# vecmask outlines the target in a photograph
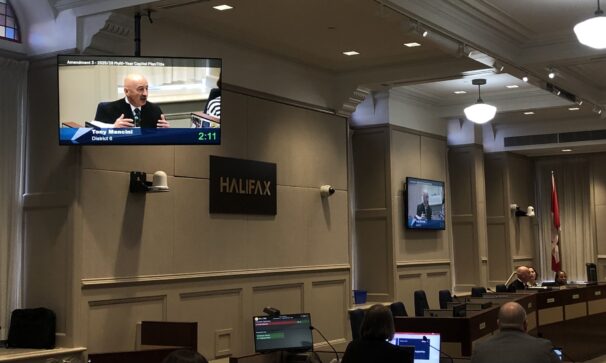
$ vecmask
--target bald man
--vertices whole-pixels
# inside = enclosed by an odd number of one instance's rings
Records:
[[[523,290],[527,288],[527,284],[531,277],[530,273],[530,269],[526,266],[520,266],[516,268],[516,278],[508,287],[508,291],[513,292],[519,290]]]
[[[432,218],[432,210],[429,204],[429,195],[427,191],[423,191],[422,196],[422,203],[418,204],[417,208],[416,217],[418,219],[427,220],[431,220]]]
[[[111,102],[103,102],[98,105],[95,117],[95,121],[99,121],[109,125],[107,127],[124,128],[140,127],[145,128],[166,128],[170,127],[163,114],[159,106],[147,101],[148,93],[148,82],[144,76],[137,74],[128,74],[124,80],[124,98]]]
[[[500,331],[495,335],[484,341],[477,344],[471,358],[471,363],[555,363],[560,361],[553,351],[553,344],[548,340],[534,337],[526,333],[527,328],[526,313],[523,307],[519,304],[515,302],[508,302],[501,306],[498,315],[498,324]]]

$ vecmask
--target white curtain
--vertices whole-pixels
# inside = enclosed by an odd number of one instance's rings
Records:
[[[24,143],[26,119],[27,83],[28,63],[24,61],[17,61],[0,57],[0,228],[0,323],[2,327],[2,339],[6,338],[8,327],[7,323],[11,311],[21,305],[22,237],[22,198],[24,186],[24,169],[25,147]]]
[[[551,213],[551,171],[554,172],[559,203],[561,231],[560,236],[560,246],[562,269],[567,272],[569,281],[585,281],[586,277],[585,263],[596,261],[596,246],[593,197],[591,193],[590,180],[590,164],[587,159],[580,157],[567,157],[563,158],[538,160],[536,164],[536,172],[540,246],[541,272],[543,280],[553,280],[555,274],[551,270],[551,228],[553,221]]]

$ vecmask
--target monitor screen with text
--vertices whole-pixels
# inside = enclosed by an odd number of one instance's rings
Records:
[[[253,320],[255,351],[259,352],[276,351],[280,350],[291,351],[303,351],[312,350],[313,344],[310,313],[299,313],[297,314],[287,314],[275,316],[255,316]]]

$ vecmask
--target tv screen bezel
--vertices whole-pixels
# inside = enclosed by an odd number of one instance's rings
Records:
[[[255,318],[273,318],[264,314],[263,316],[253,316],[252,322],[253,324],[253,337],[255,348],[255,352],[260,353],[264,353],[276,351],[301,352],[305,352],[313,350],[313,337],[312,328],[309,329],[310,345],[308,346],[297,346],[277,348],[265,349],[258,349],[258,340],[256,336]],[[309,326],[312,327],[311,320],[311,313],[292,313],[290,314],[281,314],[276,317],[283,317],[285,316],[290,317],[294,317],[306,315],[309,320]]]
[[[220,127],[210,128],[212,127],[193,128],[177,127],[165,129],[155,128],[134,128],[130,129],[124,128],[100,128],[93,127],[88,124],[78,128],[71,128],[80,136],[84,130],[90,130],[94,128],[101,130],[134,130],[136,137],[123,137],[116,141],[116,134],[111,142],[90,142],[80,143],[62,138],[62,129],[69,129],[69,127],[62,127],[61,119],[60,78],[60,60],[70,57],[76,60],[101,60],[112,60],[116,61],[125,60],[144,62],[167,60],[176,61],[205,61],[211,63],[213,68],[219,68],[220,79],[223,75],[223,63],[222,58],[214,57],[178,56],[160,56],[152,55],[148,56],[118,55],[59,54],[56,57],[57,110],[57,141],[59,146],[168,146],[178,145],[187,146],[199,146],[220,145],[223,137],[221,131],[223,127],[222,120],[218,122]],[[106,102],[114,100],[99,100],[99,102]],[[90,120],[81,120],[83,124]],[[222,86],[218,85],[219,90],[223,90]],[[218,63],[218,67],[214,67],[214,63]]]
[[[446,195],[445,182],[438,180],[427,179],[415,177],[406,177],[406,180],[404,182],[403,192],[404,206],[404,216],[403,221],[405,226],[407,230],[416,231],[439,231],[446,230],[446,218],[444,218],[442,227],[435,228],[433,227],[414,227],[410,226],[408,222],[409,212],[409,185],[411,180],[430,183],[437,183],[441,184],[442,189],[443,193],[443,198],[442,205],[444,215],[446,215],[445,211],[446,205]]]

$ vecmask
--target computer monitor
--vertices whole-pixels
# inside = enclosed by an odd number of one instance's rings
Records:
[[[298,313],[296,314],[283,314],[275,316],[257,316],[253,317],[253,322],[255,349],[256,352],[283,351],[307,351],[313,349],[313,342],[311,326],[311,318],[309,313]]]
[[[439,363],[440,355],[440,346],[441,338],[439,333],[407,332],[396,332],[393,339],[390,342],[395,345],[400,346],[415,346],[414,359],[414,363]]]

